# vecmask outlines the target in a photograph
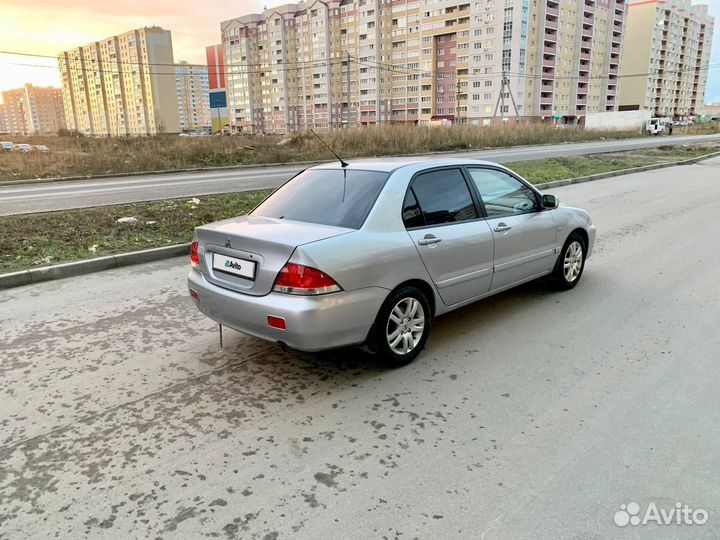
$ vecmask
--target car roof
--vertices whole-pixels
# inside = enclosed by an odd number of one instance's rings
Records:
[[[348,160],[347,170],[359,170],[385,172],[393,172],[404,167],[423,165],[429,168],[448,166],[479,165],[485,165],[496,166],[499,164],[492,162],[472,159],[452,158],[432,158],[421,157],[417,158],[388,158],[380,159]],[[333,162],[325,163],[309,168],[311,169],[342,169],[341,163],[334,161]]]

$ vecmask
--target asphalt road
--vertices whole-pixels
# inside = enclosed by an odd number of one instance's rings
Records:
[[[696,165],[638,174],[556,189],[564,202],[589,208],[599,229],[596,250],[577,289],[559,294],[536,282],[438,319],[424,354],[407,368],[387,371],[357,351],[343,351],[314,356],[278,352],[274,346],[228,331],[221,351],[214,326],[194,309],[185,287],[186,261],[174,260],[0,291],[0,538],[308,539],[456,539],[547,540],[570,539],[717,539],[720,535],[720,391],[720,280],[719,158]],[[705,525],[614,525],[613,514],[631,501],[668,510],[677,502],[709,512]]]
[[[132,202],[261,189],[276,187],[301,170],[305,165],[285,165],[268,167],[214,171],[121,177],[116,178],[5,186],[0,186],[0,215],[7,215],[126,203]],[[462,157],[501,162],[509,162],[617,151],[664,145],[669,143],[678,144],[715,141],[720,140],[720,134],[696,136],[648,137],[638,139],[521,147],[443,154],[443,157]]]

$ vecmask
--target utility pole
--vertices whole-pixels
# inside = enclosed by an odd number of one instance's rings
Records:
[[[347,113],[347,126],[348,130],[351,126],[350,119],[350,112],[351,102],[350,98],[351,88],[351,74],[350,61],[351,63],[350,52],[347,53],[346,72],[347,99],[347,105],[346,109]]]
[[[459,78],[458,79],[456,85],[456,91],[455,110],[457,121],[457,122],[460,126],[461,123],[460,112],[459,106],[460,108],[461,83],[461,82]]]
[[[503,70],[500,90],[493,117],[493,121],[496,119],[498,106],[501,106],[501,123],[504,124],[505,116],[505,92],[506,88],[515,111],[516,119],[519,123],[520,119],[520,114],[513,96],[509,81],[505,70]]]
[[[501,88],[500,92],[501,102],[501,123],[504,124],[505,116],[505,91],[506,77],[506,73],[503,69],[502,75]]]

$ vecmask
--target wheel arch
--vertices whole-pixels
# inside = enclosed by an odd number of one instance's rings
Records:
[[[434,317],[436,310],[436,299],[434,287],[422,279],[418,278],[414,278],[401,282],[389,291],[379,309],[378,314],[391,296],[394,293],[404,287],[411,286],[416,288],[424,293],[430,305],[431,317]],[[366,350],[373,353],[377,352],[377,345],[375,341],[376,327],[376,323],[374,320],[366,337],[365,346]]]
[[[563,244],[574,234],[578,234],[583,240],[585,244],[585,250],[587,250],[589,246],[589,236],[586,230],[582,227],[578,227],[570,231],[565,240]]]
[[[389,292],[387,296],[388,298],[396,291],[403,287],[410,286],[414,287],[422,291],[427,298],[430,304],[431,316],[435,316],[436,308],[435,290],[430,284],[423,280],[418,278],[415,278],[402,282]]]

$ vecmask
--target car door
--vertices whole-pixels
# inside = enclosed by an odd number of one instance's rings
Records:
[[[455,304],[488,292],[491,287],[494,241],[492,232],[479,212],[478,201],[474,199],[469,184],[460,168],[443,168],[420,173],[413,178],[406,195],[403,210],[403,221],[434,283],[443,302],[447,305]]]
[[[487,167],[467,167],[468,173],[482,202],[489,226],[493,233],[495,240],[494,271],[491,290],[501,289],[531,278],[551,271],[556,260],[557,225],[551,211],[541,207],[539,198],[536,193],[524,183],[504,170]]]

